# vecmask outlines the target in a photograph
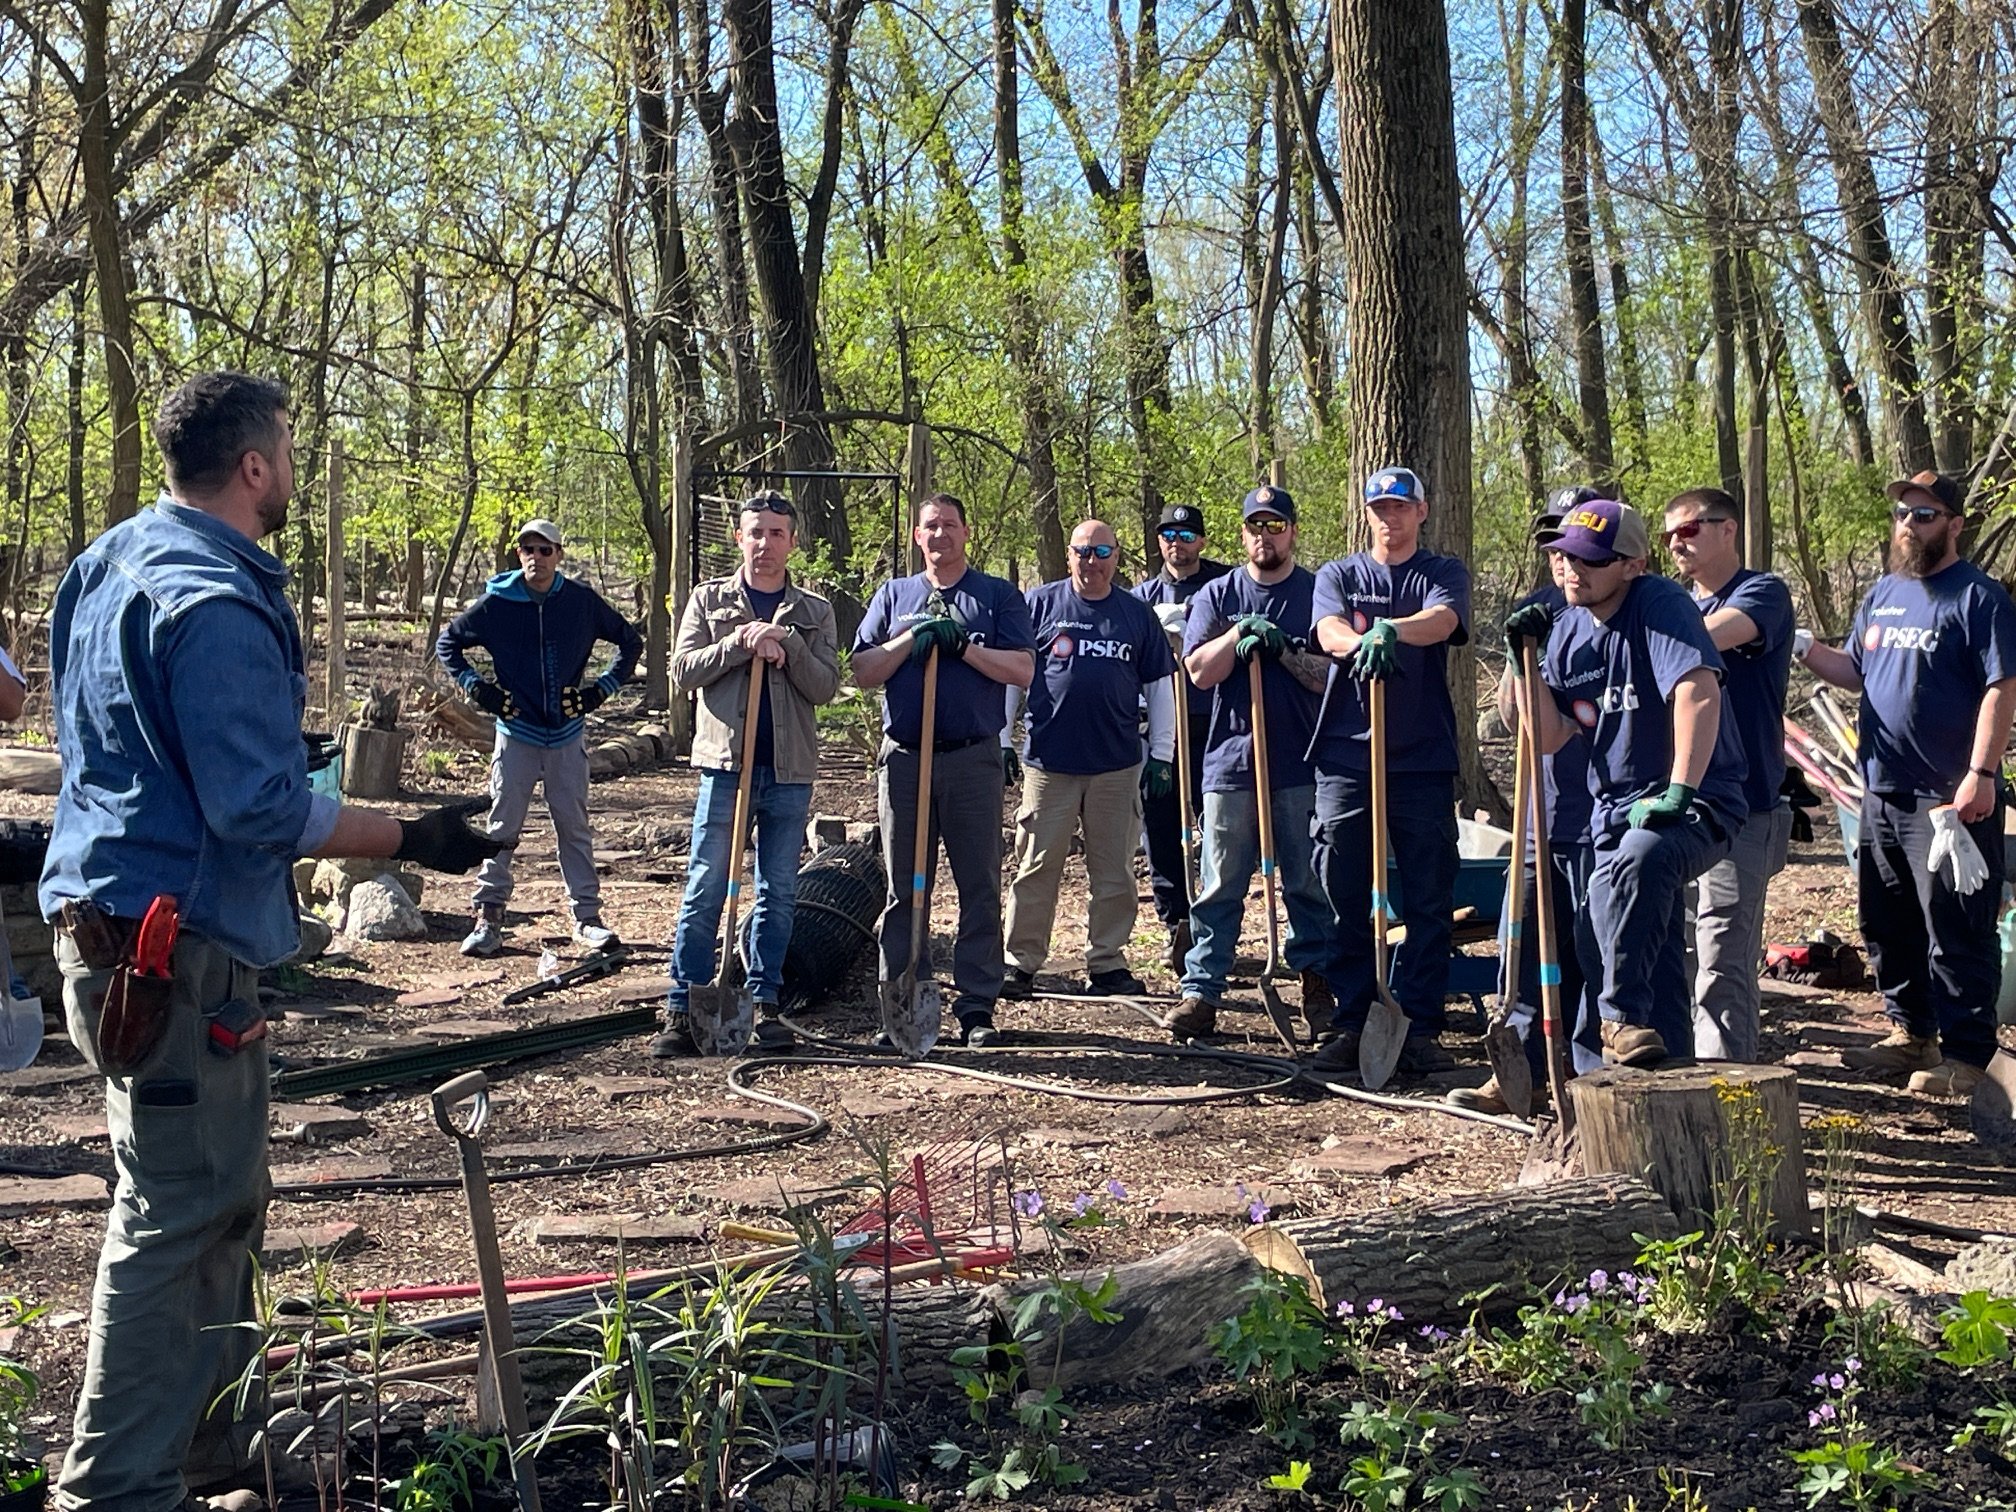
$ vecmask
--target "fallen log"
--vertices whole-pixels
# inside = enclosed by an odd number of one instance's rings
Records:
[[[1609,1175],[1475,1194],[1376,1213],[1291,1220],[1257,1226],[1244,1241],[1262,1267],[1302,1278],[1326,1314],[1347,1300],[1361,1309],[1375,1298],[1400,1308],[1408,1325],[1464,1323],[1474,1309],[1506,1312],[1526,1301],[1534,1289],[1549,1289],[1599,1268],[1626,1269],[1644,1248],[1639,1236],[1669,1238],[1679,1232],[1673,1211],[1657,1193],[1637,1178]]]

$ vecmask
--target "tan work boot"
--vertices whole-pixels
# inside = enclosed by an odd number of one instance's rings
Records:
[[[1873,1045],[1848,1049],[1843,1054],[1843,1063],[1850,1068],[1891,1076],[1914,1072],[1926,1072],[1942,1066],[1943,1056],[1935,1036],[1913,1036],[1907,1029],[1898,1028]]]
[[[1478,1087],[1458,1087],[1449,1089],[1444,1095],[1444,1102],[1452,1106],[1499,1115],[1509,1115],[1511,1111],[1494,1076]],[[1547,1105],[1550,1093],[1544,1083],[1536,1083],[1532,1089],[1531,1100],[1532,1111],[1537,1112]]]
[[[1968,1063],[1954,1060],[1942,1060],[1938,1065],[1911,1074],[1908,1084],[1909,1090],[1926,1095],[1956,1097],[1970,1096],[1987,1078],[1985,1071]]]
[[[1668,1052],[1662,1037],[1651,1027],[1603,1020],[1600,1029],[1604,1058],[1612,1064],[1635,1067],[1648,1067],[1664,1060]]]
[[[1197,996],[1185,996],[1166,1022],[1166,1027],[1175,1039],[1179,1041],[1210,1036],[1216,1032],[1216,1010],[1214,1005]]]

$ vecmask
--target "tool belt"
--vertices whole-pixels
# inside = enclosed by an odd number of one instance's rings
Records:
[[[66,901],[61,908],[56,928],[71,939],[85,965],[94,972],[111,972],[105,987],[97,996],[96,1052],[101,1067],[107,1075],[124,1076],[144,1065],[159,1047],[168,1027],[173,984],[170,962],[175,935],[173,898],[158,899],[147,920],[132,920],[106,913],[89,899]],[[155,924],[156,910],[166,902],[166,924]]]

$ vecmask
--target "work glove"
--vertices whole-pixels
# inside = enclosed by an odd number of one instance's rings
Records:
[[[1794,658],[1803,662],[1815,643],[1815,637],[1808,628],[1795,628],[1793,640],[1793,650]]]
[[[1352,674],[1360,680],[1383,680],[1393,677],[1398,671],[1397,650],[1399,639],[1397,628],[1391,620],[1381,618],[1374,621],[1361,637],[1353,657]]]
[[[948,616],[919,621],[910,627],[913,640],[910,656],[911,662],[922,665],[934,646],[948,657],[962,657],[968,643],[965,632],[955,619]]]
[[[1141,779],[1142,790],[1145,796],[1156,799],[1163,798],[1173,791],[1174,781],[1174,768],[1171,762],[1150,757],[1144,764]]]
[[[1153,606],[1153,612],[1164,633],[1171,636],[1182,636],[1186,628],[1188,608],[1186,604],[1176,603],[1160,603]]]
[[[1018,755],[1012,746],[1001,747],[1004,778],[1004,789],[1012,789],[1021,783],[1023,775],[1022,764]]]
[[[1935,831],[1928,855],[1928,869],[1936,876],[1943,877],[1961,896],[1969,895],[1978,890],[1988,878],[1988,869],[1981,853],[1953,805],[1939,805],[1929,810]]]
[[[1530,642],[1537,648],[1544,646],[1550,636],[1556,612],[1544,602],[1536,602],[1514,609],[1503,622],[1505,645],[1515,664],[1522,660],[1524,645]]]
[[[1627,822],[1632,829],[1661,830],[1683,822],[1686,818],[1697,791],[1693,786],[1673,781],[1660,796],[1638,800],[1631,805],[1627,814]]]
[[[469,872],[507,847],[469,824],[468,817],[487,806],[486,800],[474,799],[444,805],[414,820],[400,820],[401,840],[391,859],[413,862],[428,869],[459,874]]]
[[[512,719],[517,717],[518,709],[511,693],[494,680],[482,679],[473,684],[467,691],[468,700],[480,710],[497,718]]]
[[[563,718],[571,720],[592,713],[608,700],[609,693],[599,682],[578,686],[571,686],[562,690],[560,697],[560,708]]]
[[[1235,644],[1235,654],[1241,662],[1250,662],[1257,654],[1276,660],[1288,650],[1288,641],[1281,629],[1263,615],[1249,614],[1242,617],[1235,623],[1240,635]]]

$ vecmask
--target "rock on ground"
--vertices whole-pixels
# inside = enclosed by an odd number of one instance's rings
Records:
[[[349,937],[369,941],[382,941],[426,938],[427,929],[421,913],[398,879],[388,873],[354,886],[349,895],[345,932]]]

